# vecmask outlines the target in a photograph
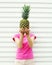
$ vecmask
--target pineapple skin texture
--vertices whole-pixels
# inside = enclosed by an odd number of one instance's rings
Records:
[[[22,19],[20,22],[20,28],[28,28],[29,30],[29,21],[26,19]]]

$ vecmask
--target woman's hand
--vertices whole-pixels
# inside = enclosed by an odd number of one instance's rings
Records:
[[[20,34],[21,32],[23,36],[24,34],[25,32],[27,36],[28,36],[30,32],[31,31],[27,28],[23,29],[25,28],[20,28],[19,32],[20,30]]]
[[[25,32],[27,36],[29,35],[30,31],[28,28],[25,28]]]
[[[20,28],[19,32],[23,35],[24,35],[25,29],[24,28]]]

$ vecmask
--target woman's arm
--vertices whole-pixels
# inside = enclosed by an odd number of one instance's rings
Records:
[[[23,36],[21,33],[20,38],[21,39],[15,38],[15,41],[18,48],[22,48]]]
[[[30,47],[33,47],[34,37],[31,38],[28,34],[27,39]]]
[[[22,48],[22,45],[24,33],[24,29],[20,29],[20,39],[16,38],[15,37],[15,41],[16,43],[18,48]]]
[[[28,42],[30,47],[33,47],[34,37],[30,37],[30,30],[26,28],[25,30],[27,37]]]

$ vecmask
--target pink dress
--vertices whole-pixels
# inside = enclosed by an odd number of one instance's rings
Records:
[[[22,46],[23,44],[23,46],[24,47],[20,48],[17,47],[16,55],[16,59],[21,59],[19,60],[28,59],[33,59],[34,58],[32,49],[33,48],[29,47],[28,42],[26,35],[24,35]],[[17,38],[19,39],[20,37],[20,33],[15,34],[12,38],[14,42],[16,37]],[[30,33],[30,37],[34,37],[35,40],[36,38],[36,36],[32,33]]]

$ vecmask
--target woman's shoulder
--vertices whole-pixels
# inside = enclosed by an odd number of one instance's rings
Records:
[[[12,37],[12,38],[15,42],[15,38],[20,38],[20,34],[19,33],[15,33]]]
[[[30,36],[36,35],[32,32],[30,32]]]
[[[30,35],[30,37],[34,37],[35,40],[36,38],[36,37],[35,33],[31,32]]]
[[[16,34],[13,35],[15,36],[20,36],[20,33],[16,33]]]

